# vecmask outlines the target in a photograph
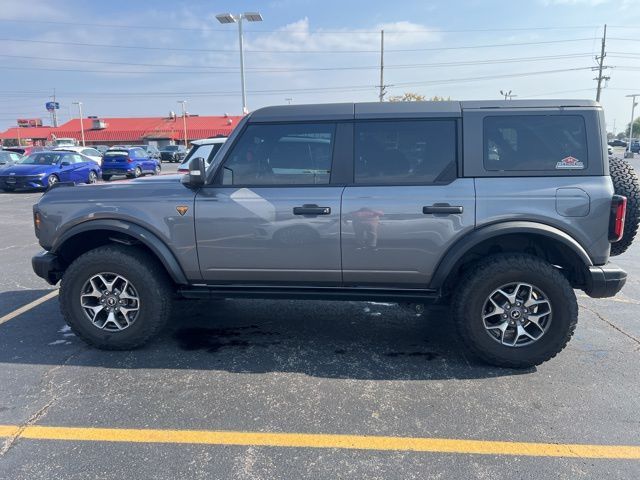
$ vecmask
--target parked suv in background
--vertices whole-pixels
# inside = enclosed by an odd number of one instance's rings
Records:
[[[467,349],[491,364],[510,367],[529,367],[550,359],[565,347],[578,323],[578,308],[574,288],[594,297],[614,296],[625,283],[627,273],[609,262],[612,244],[619,254],[629,246],[637,229],[640,198],[637,178],[627,163],[611,163],[611,178],[601,106],[591,101],[557,100],[335,104],[269,107],[257,110],[243,119],[207,168],[202,157],[192,159],[189,174],[78,188],[57,188],[44,195],[34,209],[36,235],[45,251],[32,259],[35,272],[53,284],[62,279],[59,297],[62,313],[74,332],[90,344],[107,350],[139,347],[164,326],[176,294],[188,298],[236,297],[391,301],[412,303],[450,302],[454,322]]]
[[[217,137],[208,139],[196,140],[192,142],[192,146],[185,158],[178,168],[178,173],[188,173],[188,166],[191,159],[199,157],[205,159],[205,165],[208,166],[211,162],[218,151],[220,149],[227,139],[226,137]]]
[[[160,160],[170,162],[179,163],[183,161],[187,154],[186,148],[182,145],[168,145],[163,147],[159,149],[160,155]]]
[[[161,166],[158,160],[148,157],[146,152],[142,148],[133,148],[111,149],[104,153],[103,160],[103,164],[102,179],[106,181],[110,180],[112,176],[121,175],[131,178],[136,178],[146,174],[157,175],[161,173]]]
[[[632,140],[630,145],[629,148],[631,152],[636,153],[640,153],[640,140],[636,139],[635,139],[633,140]]]
[[[155,159],[160,160],[160,152],[156,146],[152,145],[131,145],[130,147],[134,147],[143,149],[149,157]]]

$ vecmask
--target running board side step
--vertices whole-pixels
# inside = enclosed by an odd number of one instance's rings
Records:
[[[367,301],[410,302],[431,303],[437,301],[440,297],[439,291],[426,289],[384,289],[353,287],[293,287],[271,286],[244,286],[213,285],[209,286],[199,286],[179,289],[178,294],[185,298],[197,299],[216,298],[244,298],[267,299],[303,299]]]

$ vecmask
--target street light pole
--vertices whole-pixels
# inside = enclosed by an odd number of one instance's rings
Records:
[[[242,113],[247,115],[248,111],[246,101],[245,77],[244,70],[243,32],[243,20],[246,20],[250,22],[255,22],[262,21],[262,17],[260,13],[256,12],[244,12],[246,13],[236,14],[225,13],[216,15],[217,20],[222,24],[237,23],[238,25],[239,44],[240,62],[241,87],[242,105]]]
[[[632,94],[625,96],[632,98],[631,120],[629,128],[629,135],[627,148],[628,150],[625,156],[633,158],[633,154],[631,151],[631,144],[633,136],[633,132],[634,112],[636,104],[636,97],[640,96],[640,94]]]
[[[188,143],[186,117],[186,105],[187,101],[185,100],[181,100],[181,101],[176,102],[181,104],[182,106],[183,127],[184,131],[184,141],[185,147],[186,149]]]
[[[75,105],[78,105],[80,122],[81,134],[82,145],[84,148],[85,144],[85,136],[83,122],[82,106],[82,102],[77,101],[79,102],[71,102]]]

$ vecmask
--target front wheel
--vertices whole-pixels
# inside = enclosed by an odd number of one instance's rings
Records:
[[[49,176],[47,180],[47,184],[48,188],[52,188],[51,187],[59,182],[59,178],[54,174],[53,174]]]
[[[97,183],[98,178],[96,172],[94,171],[90,171],[88,176],[88,180],[87,183],[89,184],[93,184]]]
[[[160,175],[161,171],[161,166],[158,164],[157,163],[154,169],[153,174],[154,175]]]
[[[575,293],[566,278],[550,264],[536,257],[524,254],[502,254],[490,257],[469,270],[455,288],[452,305],[454,322],[464,344],[475,355],[486,362],[497,366],[513,368],[526,368],[538,365],[554,357],[567,345],[577,325],[578,309]]]
[[[142,249],[118,245],[108,245],[91,250],[77,258],[64,273],[60,289],[60,307],[65,320],[75,334],[91,345],[101,349],[122,350],[139,347],[160,331],[169,318],[173,294],[171,283],[165,271],[153,257]]]
[[[111,175],[102,175],[103,182],[104,181],[110,181],[111,177]]]

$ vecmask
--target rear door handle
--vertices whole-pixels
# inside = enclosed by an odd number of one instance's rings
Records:
[[[328,215],[332,212],[330,207],[321,207],[317,205],[313,204],[306,204],[300,207],[293,207],[293,215]]]
[[[423,214],[463,214],[463,206],[453,206],[447,203],[437,203],[430,206],[423,206]]]

